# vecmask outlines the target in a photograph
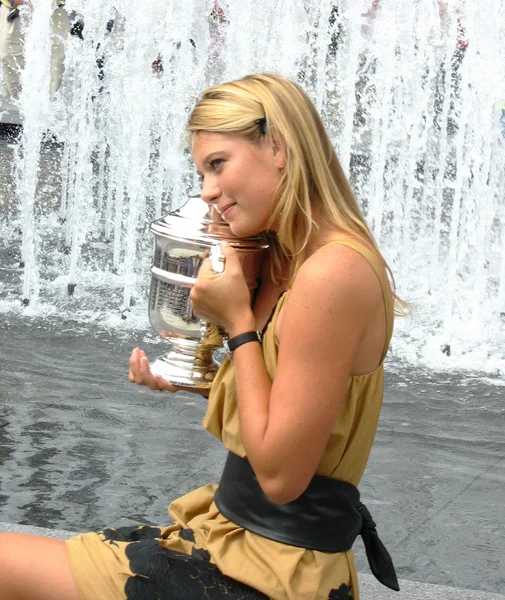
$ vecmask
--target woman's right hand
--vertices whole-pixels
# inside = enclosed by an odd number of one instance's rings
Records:
[[[151,372],[148,359],[144,351],[136,348],[131,353],[129,364],[129,371],[128,378],[130,382],[146,386],[152,390],[161,391],[166,391],[174,393],[183,390],[199,394],[208,399],[210,389],[192,387],[178,386],[173,384],[159,375],[156,375]]]
[[[176,392],[184,388],[174,385],[159,375],[153,374],[150,369],[149,361],[144,351],[137,348],[135,348],[131,354],[129,362],[129,371],[128,378],[130,382],[140,385],[144,385],[153,390],[162,391]]]

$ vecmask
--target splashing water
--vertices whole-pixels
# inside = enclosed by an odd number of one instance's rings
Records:
[[[15,203],[1,210],[4,244],[17,244],[18,229],[22,229],[22,281],[0,291],[0,311],[35,315],[57,314],[85,322],[99,320],[106,327],[148,327],[146,301],[152,245],[148,222],[182,203],[197,187],[184,133],[187,116],[200,92],[209,85],[257,71],[276,71],[302,83],[320,110],[369,223],[394,272],[400,296],[412,303],[413,317],[398,321],[392,350],[398,358],[439,368],[463,368],[505,373],[505,140],[501,133],[501,107],[505,99],[505,0],[426,2],[407,0],[304,0],[259,0],[255,3],[202,1],[166,2],[161,4],[105,3],[100,0],[67,0],[66,11],[84,22],[83,36],[64,36],[65,70],[62,86],[52,98],[49,94],[51,35],[49,3],[38,3],[24,15],[26,59],[20,103],[24,122],[13,171]]]

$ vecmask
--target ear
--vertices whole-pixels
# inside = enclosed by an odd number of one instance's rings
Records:
[[[274,160],[279,170],[283,169],[286,163],[286,153],[284,140],[280,139],[276,136],[272,136],[272,148]]]

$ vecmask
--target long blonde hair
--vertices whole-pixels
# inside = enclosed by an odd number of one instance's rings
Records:
[[[315,213],[327,224],[342,231],[347,236],[362,239],[379,258],[388,272],[395,301],[395,313],[399,315],[408,312],[408,307],[395,293],[394,278],[367,225],[317,110],[301,87],[288,79],[274,74],[253,74],[237,80],[212,87],[204,92],[192,112],[187,127],[192,134],[201,131],[235,135],[256,144],[263,135],[270,135],[273,143],[285,151],[286,160],[279,184],[278,199],[270,224],[276,223],[277,242],[272,245],[273,262],[278,268],[288,260],[293,275],[306,258],[307,245],[316,237],[318,227],[314,219]]]

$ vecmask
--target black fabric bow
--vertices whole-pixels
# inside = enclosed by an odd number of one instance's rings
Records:
[[[360,533],[363,540],[369,565],[371,570],[374,575],[382,584],[395,591],[400,590],[394,566],[390,555],[384,545],[381,541],[376,530],[376,524],[366,506],[360,502],[356,507],[363,520],[362,529]]]

